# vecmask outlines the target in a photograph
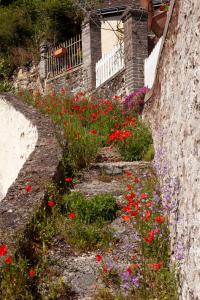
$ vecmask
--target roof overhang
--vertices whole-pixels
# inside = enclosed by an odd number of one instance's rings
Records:
[[[110,15],[114,14],[115,15],[119,15],[121,14],[126,10],[127,6],[117,6],[115,7],[110,7],[98,9],[97,8],[96,13],[99,15]]]

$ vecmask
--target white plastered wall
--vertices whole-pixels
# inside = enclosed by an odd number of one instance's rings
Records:
[[[101,38],[102,52],[102,56],[105,54],[110,52],[113,48],[113,47],[120,41],[118,40],[123,38],[120,32],[122,29],[123,31],[123,24],[119,17],[115,16],[116,17],[110,17],[104,18],[101,22]],[[118,27],[121,30],[119,31],[118,32]]]
[[[31,122],[20,112],[15,109],[12,105],[5,100],[6,97],[0,96],[0,201],[5,197],[8,189],[16,179],[21,169],[31,153],[34,149],[38,139],[38,134],[36,126],[33,126]]]

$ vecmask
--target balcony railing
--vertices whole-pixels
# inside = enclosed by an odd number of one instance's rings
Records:
[[[54,77],[67,71],[71,70],[76,67],[82,64],[82,42],[81,35],[78,35],[50,49],[47,55],[47,62],[46,66],[47,70],[47,78]]]

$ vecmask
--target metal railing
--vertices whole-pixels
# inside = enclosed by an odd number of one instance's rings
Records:
[[[96,64],[96,87],[100,86],[103,83],[114,75],[122,69],[123,69],[124,65],[124,45],[123,43],[119,43],[113,47],[112,51],[104,55]]]
[[[47,54],[47,61],[46,66],[47,78],[56,76],[72,69],[82,64],[82,43],[81,34],[78,35],[50,49]],[[55,52],[62,48],[61,53],[58,57]]]

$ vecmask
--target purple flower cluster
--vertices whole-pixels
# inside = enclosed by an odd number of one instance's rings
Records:
[[[141,274],[139,272],[135,275],[134,273],[134,275],[130,273],[126,270],[120,273],[119,274],[121,281],[121,287],[123,292],[126,297],[130,291],[133,287],[138,288],[140,287],[140,282]]]
[[[144,98],[145,94],[150,90],[146,87],[142,87],[140,88],[126,96],[125,97],[123,103],[123,108],[125,111],[131,108],[134,109],[138,109],[138,106],[142,105],[144,102]]]

